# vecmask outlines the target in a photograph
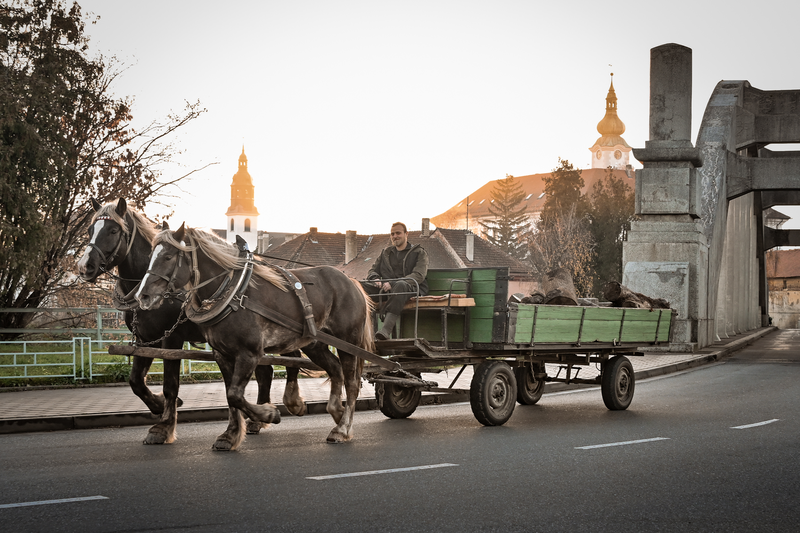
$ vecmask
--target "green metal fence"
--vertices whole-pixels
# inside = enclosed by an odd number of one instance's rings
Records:
[[[92,308],[40,308],[32,309],[0,308],[0,313],[32,313],[40,316],[33,319],[45,324],[62,324],[56,327],[0,328],[0,334],[6,333],[28,335],[39,334],[70,337],[75,336],[90,336],[99,341],[118,335],[129,335],[130,333],[124,323],[124,313],[114,308],[102,307]],[[94,327],[86,327],[87,323],[94,322]]]

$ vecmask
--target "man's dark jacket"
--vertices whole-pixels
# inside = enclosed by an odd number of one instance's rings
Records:
[[[393,245],[383,250],[369,271],[367,280],[380,279],[407,278],[415,280],[419,285],[420,291],[420,295],[427,295],[428,291],[428,286],[426,278],[429,262],[427,252],[418,244],[412,245],[408,243],[409,249],[404,258],[401,268],[402,272],[395,272],[392,268],[390,254],[398,253]]]

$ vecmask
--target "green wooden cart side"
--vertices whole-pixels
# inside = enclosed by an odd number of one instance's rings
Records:
[[[427,278],[430,295],[464,294],[475,300],[475,307],[453,308],[446,310],[448,344],[454,347],[464,348],[471,342],[485,342],[502,341],[505,325],[504,315],[507,307],[506,301],[508,289],[508,268],[464,268],[462,269],[429,269]],[[409,309],[405,310],[402,316],[400,334],[401,338],[414,338],[414,313],[419,312],[419,319],[417,323],[417,336],[436,344],[442,344],[442,308],[421,308],[417,311]]]
[[[668,309],[640,309],[620,308],[555,306],[524,304],[511,304],[509,308],[509,324],[506,342],[519,345],[556,344],[566,344],[577,346],[592,343],[616,345],[626,344],[651,345],[669,341],[673,311]]]
[[[476,302],[474,307],[451,309],[443,314],[442,308],[418,309],[417,336],[434,345],[444,345],[442,320],[446,320],[448,346],[453,348],[486,350],[493,349],[511,350],[545,346],[578,347],[590,345],[597,347],[642,346],[669,342],[673,311],[666,309],[642,309],[559,306],[508,303],[508,268],[496,268],[431,269],[427,275],[430,295],[465,294]],[[400,338],[414,338],[415,310],[406,310],[402,316]]]

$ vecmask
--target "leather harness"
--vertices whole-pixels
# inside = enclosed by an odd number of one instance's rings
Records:
[[[186,316],[194,322],[206,326],[215,325],[233,312],[245,309],[256,313],[269,320],[302,336],[330,345],[389,370],[398,370],[402,367],[398,363],[390,361],[348,342],[321,331],[316,328],[313,310],[303,283],[290,271],[280,266],[270,265],[281,273],[286,278],[298,299],[303,311],[304,323],[297,321],[248,297],[245,292],[251,279],[254,265],[253,254],[248,250],[241,250],[242,255],[246,256],[246,261],[235,285],[230,285],[235,273],[230,270],[212,297],[197,304],[195,297],[186,308]],[[190,241],[194,282],[191,292],[221,276],[217,276],[199,284],[199,274],[194,242]],[[170,278],[150,272],[172,284],[177,276],[176,272],[181,265],[179,260]],[[168,291],[173,290],[169,284]]]

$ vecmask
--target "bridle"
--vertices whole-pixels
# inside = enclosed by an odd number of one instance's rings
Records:
[[[109,263],[111,269],[122,263],[131,250],[137,234],[137,226],[134,221],[132,232],[129,239],[126,231],[122,232],[128,241],[125,253],[119,260],[115,262],[123,241],[123,238],[118,239],[117,245],[108,257],[99,246],[92,242],[87,245],[88,248],[93,248],[100,257],[101,261],[99,267],[100,271],[107,274],[113,278],[119,280],[135,282],[139,280],[122,278],[112,273],[109,269]],[[100,220],[107,220],[115,222],[113,218],[106,215],[96,217],[95,221]]]
[[[170,299],[174,298],[179,299],[185,294],[195,293],[200,288],[209,284],[219,277],[228,276],[223,282],[212,297],[213,299],[223,292],[233,277],[234,270],[225,271],[201,283],[196,251],[197,246],[194,240],[191,236],[187,236],[189,240],[189,252],[178,249],[177,260],[170,275],[168,276],[148,269],[146,273],[153,276],[161,279],[167,282],[167,287],[163,294],[164,299]],[[187,253],[189,254],[191,263],[193,281],[191,289],[187,291],[176,287],[176,281]]]

